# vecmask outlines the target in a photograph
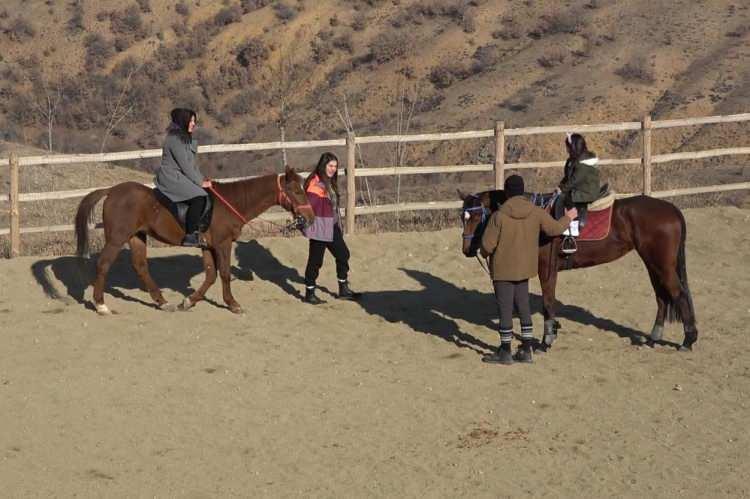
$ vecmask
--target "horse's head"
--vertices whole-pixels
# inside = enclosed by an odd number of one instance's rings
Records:
[[[487,193],[475,194],[463,194],[459,189],[458,194],[463,201],[461,216],[463,231],[463,240],[462,251],[465,256],[470,257],[476,256],[486,224],[490,217],[489,197],[482,195]]]
[[[315,217],[313,210],[302,187],[303,179],[295,170],[287,165],[284,174],[279,175],[279,192],[278,196],[280,205],[292,213],[295,217],[294,221],[290,224],[290,228],[298,229],[300,230],[310,225],[313,221]]]

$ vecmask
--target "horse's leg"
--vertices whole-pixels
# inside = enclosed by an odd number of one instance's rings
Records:
[[[193,307],[196,303],[204,298],[206,292],[215,281],[216,279],[216,271],[214,254],[212,248],[205,248],[203,251],[203,259],[206,278],[200,288],[191,295],[185,298],[179,308],[182,310],[187,310]]]
[[[657,312],[655,320],[650,336],[652,341],[657,342],[662,339],[664,328],[664,322],[666,317],[667,307],[667,303],[664,296],[665,292],[659,282],[659,278],[655,272],[650,269],[648,269],[649,276],[654,290],[657,303]]]
[[[659,301],[659,293],[657,286],[663,290],[662,299],[664,303],[664,318],[670,321],[679,320],[683,322],[685,336],[680,350],[691,350],[693,344],[696,340],[698,334],[688,292],[684,291],[677,268],[677,255],[671,255],[660,252],[655,248],[651,251],[644,251],[644,248],[639,248],[639,253],[646,264],[653,282],[658,281],[654,287]],[[659,312],[657,312],[657,322],[659,318]],[[655,337],[652,331],[652,340]]]
[[[231,292],[230,284],[231,280],[230,268],[231,264],[231,251],[232,243],[230,239],[228,242],[224,244],[216,250],[217,261],[217,265],[222,282],[223,292],[223,297],[226,304],[233,313],[242,313],[242,308],[234,298]]]
[[[143,234],[136,234],[130,238],[129,243],[131,250],[132,264],[139,278],[146,288],[154,302],[163,310],[174,311],[174,305],[170,306],[163,296],[158,286],[152,278],[148,270],[146,236]]]
[[[106,282],[106,278],[109,270],[112,264],[121,250],[121,245],[107,242],[100,254],[97,261],[97,274],[94,283],[93,295],[96,312],[101,315],[109,315],[113,312],[104,304],[104,298],[103,293]]]
[[[557,336],[557,329],[559,329],[559,324],[556,319],[556,303],[555,292],[558,273],[557,264],[557,260],[552,256],[555,249],[554,242],[550,242],[550,247],[544,246],[540,248],[539,261],[539,278],[542,291],[544,323],[544,331],[543,342],[546,347],[551,347]]]

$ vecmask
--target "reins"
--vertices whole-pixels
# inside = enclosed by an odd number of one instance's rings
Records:
[[[276,197],[276,203],[285,208],[290,207],[293,214],[296,209],[307,207],[311,209],[311,205],[307,203],[295,206],[291,199],[282,188],[281,177],[285,174],[278,174],[276,184],[277,188]],[[221,203],[245,225],[251,222],[225,198],[219,193],[211,182],[208,189]],[[279,228],[281,233],[286,235],[288,232],[296,227],[297,222],[293,221],[286,225],[281,225],[269,220],[261,220]]]

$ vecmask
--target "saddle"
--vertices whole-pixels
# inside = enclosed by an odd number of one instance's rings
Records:
[[[175,218],[185,231],[186,217],[189,206],[188,202],[174,202],[171,200],[156,187],[153,190],[156,198]],[[210,225],[212,218],[214,201],[213,196],[209,191],[207,198],[199,223],[198,230],[204,233]]]
[[[614,203],[615,197],[615,192],[610,190],[608,183],[604,183],[601,187],[597,198],[586,206],[583,210],[579,209],[579,215],[578,219],[582,226],[584,225],[587,216],[587,212],[593,212],[607,209]],[[555,196],[551,202],[552,204],[551,213],[556,220],[562,217],[564,214],[565,207],[559,196]]]

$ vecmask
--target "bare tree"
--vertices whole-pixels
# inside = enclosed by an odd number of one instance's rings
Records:
[[[32,97],[30,101],[35,112],[47,129],[47,147],[49,151],[53,151],[53,132],[56,114],[63,96],[63,87],[60,80],[53,82],[48,80],[42,71],[39,70],[38,66],[29,69],[30,64],[23,63],[19,65],[26,81],[31,85],[32,91]],[[59,74],[60,70],[59,65],[55,65],[53,73]]]
[[[107,140],[111,135],[115,127],[127,117],[132,111],[135,105],[133,102],[128,99],[131,88],[131,83],[132,77],[143,67],[143,61],[140,64],[131,66],[128,70],[124,83],[117,97],[113,100],[109,99],[105,101],[108,118],[104,131],[100,148],[100,152],[103,153],[105,149]]]
[[[411,128],[411,124],[419,99],[420,87],[418,83],[408,84],[405,77],[398,82],[398,87],[396,95],[398,110],[396,122],[396,135],[401,135],[408,134]],[[404,166],[408,152],[407,144],[399,141],[392,148],[391,155],[394,166],[399,167]],[[396,203],[400,204],[401,182],[401,176],[400,172],[396,176]],[[399,223],[399,219],[397,216],[397,230]]]
[[[348,134],[355,134],[353,122],[349,109],[347,96],[344,93],[339,100],[343,102],[343,107],[336,106],[336,111]],[[367,205],[373,205],[373,200],[372,193],[369,182],[368,177],[360,178],[360,185],[356,192],[360,192],[361,200]],[[355,147],[356,153],[359,158],[359,164],[365,167],[365,160],[360,145],[356,143]],[[364,189],[362,188],[362,184],[364,184]]]
[[[300,54],[307,29],[302,28],[296,32],[293,40],[289,46],[280,48],[277,63],[271,66],[271,98],[277,111],[277,122],[280,133],[280,139],[282,143],[286,141],[286,132],[288,125],[294,114],[293,102],[296,95],[306,80],[306,66],[295,62],[295,54]],[[287,163],[287,149],[282,146],[282,160],[284,167]]]

